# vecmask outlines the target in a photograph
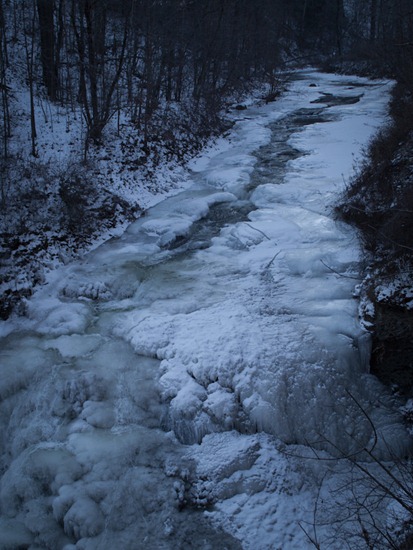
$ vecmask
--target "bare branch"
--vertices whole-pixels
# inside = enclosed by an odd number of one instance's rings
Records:
[[[351,276],[342,274],[335,270],[329,266],[321,259],[320,258],[320,262],[328,269],[332,272],[336,274],[341,277],[356,280],[360,280],[360,278],[358,277]]]

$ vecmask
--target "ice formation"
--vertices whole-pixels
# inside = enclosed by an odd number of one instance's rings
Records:
[[[385,118],[388,82],[375,82],[309,71],[298,74],[285,97],[276,103],[245,110],[229,136],[192,164],[192,186],[152,208],[120,237],[101,246],[82,261],[58,270],[27,305],[27,318],[8,322],[2,325],[0,404],[2,455],[0,546],[56,549],[171,548],[213,548],[303,549],[312,547],[297,522],[310,520],[320,478],[319,471],[285,450],[299,445],[312,446],[319,452],[349,453],[368,445],[373,435],[367,412],[382,437],[383,452],[398,445],[403,429],[391,401],[368,373],[369,338],[357,323],[357,304],[351,295],[358,277],[358,248],[353,231],[332,219],[331,207],[361,150]],[[320,92],[351,96],[354,81],[363,94],[358,103],[313,109]]]

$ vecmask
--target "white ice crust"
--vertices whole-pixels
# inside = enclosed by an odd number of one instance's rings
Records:
[[[320,479],[320,471],[285,452],[289,447],[313,445],[320,452],[353,452],[373,439],[371,425],[361,408],[370,416],[382,438],[383,451],[398,444],[403,430],[391,402],[368,372],[369,338],[357,322],[357,302],[351,297],[359,272],[359,251],[354,231],[333,219],[332,207],[374,131],[384,122],[391,83],[302,71],[281,101],[243,111],[229,136],[191,164],[192,183],[185,191],[156,205],[117,239],[102,245],[82,261],[57,271],[27,305],[28,319],[2,323],[3,345],[0,387],[4,474],[0,485],[0,547],[31,544],[30,548],[184,548],[185,537],[196,538],[199,526],[188,532],[187,517],[177,510],[187,502],[200,506],[214,505],[204,517],[212,525],[204,538],[213,537],[213,529],[224,529],[242,549],[312,548],[298,521],[310,521]],[[358,104],[329,107],[330,121],[305,126],[289,137],[289,144],[304,154],[288,162],[283,184],[265,182],[255,188],[250,198],[254,208],[245,221],[223,225],[205,249],[181,252],[178,239],[189,239],[195,222],[206,216],[215,204],[244,202],[257,159],[253,152],[271,141],[270,124],[298,109],[314,108],[320,92],[341,95],[363,94]]]

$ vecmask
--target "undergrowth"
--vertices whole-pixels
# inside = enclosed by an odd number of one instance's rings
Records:
[[[44,281],[45,272],[85,252],[96,239],[120,224],[133,221],[142,211],[139,201],[139,189],[144,189],[155,195],[164,192],[175,184],[173,170],[183,166],[205,146],[211,138],[221,135],[232,125],[225,117],[213,117],[207,108],[192,112],[187,105],[175,110],[171,109],[157,113],[153,118],[146,137],[139,127],[130,123],[107,129],[107,135],[99,146],[89,146],[87,161],[75,155],[59,162],[45,161],[41,158],[25,157],[20,154],[11,157],[1,166],[0,191],[0,319],[7,319],[11,313],[24,313],[24,299],[31,295],[35,287]]]
[[[342,219],[357,226],[365,255],[367,268],[362,286],[362,299],[372,305],[364,311],[374,311],[374,316],[367,321],[372,322],[372,335],[373,345],[371,361],[371,369],[382,381],[394,388],[394,392],[409,396],[413,395],[413,168],[413,97],[402,85],[396,85],[390,107],[391,121],[374,138],[355,178],[351,181],[336,210]]]

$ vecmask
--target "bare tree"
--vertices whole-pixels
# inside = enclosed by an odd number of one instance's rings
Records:
[[[34,100],[35,96],[35,54],[36,44],[35,40],[36,32],[36,16],[34,6],[34,4],[28,6],[24,0],[23,5],[23,15],[25,27],[24,30],[24,43],[26,58],[27,80],[29,88],[30,106],[31,147],[31,152],[32,156],[37,157],[37,146],[36,142],[37,138],[36,120]]]
[[[361,444],[354,438],[355,448],[354,452],[347,452],[339,444],[321,436],[321,440],[329,446],[334,456],[329,457],[311,448],[305,459],[319,461],[327,466],[322,484],[328,472],[339,471],[342,480],[335,491],[331,492],[327,503],[322,503],[320,486],[313,510],[313,522],[307,525],[299,525],[317,550],[330,547],[330,542],[343,541],[343,547],[356,550],[363,548],[370,550],[409,550],[413,541],[413,472],[411,460],[399,456],[383,436],[379,434],[369,414],[354,396],[348,393],[362,416],[370,424],[372,436],[369,445]],[[331,526],[332,539],[322,540],[318,533],[321,524]]]
[[[99,142],[104,128],[110,119],[115,114],[116,108],[113,100],[116,88],[121,76],[125,60],[125,55],[129,31],[128,16],[123,17],[121,39],[115,29],[111,36],[106,32],[107,12],[106,3],[95,0],[85,0],[77,1],[73,0],[71,7],[71,20],[75,36],[78,60],[79,76],[79,99],[82,105],[87,127],[87,135],[85,145],[85,154],[86,156],[89,141]],[[115,27],[118,21],[114,21]]]

